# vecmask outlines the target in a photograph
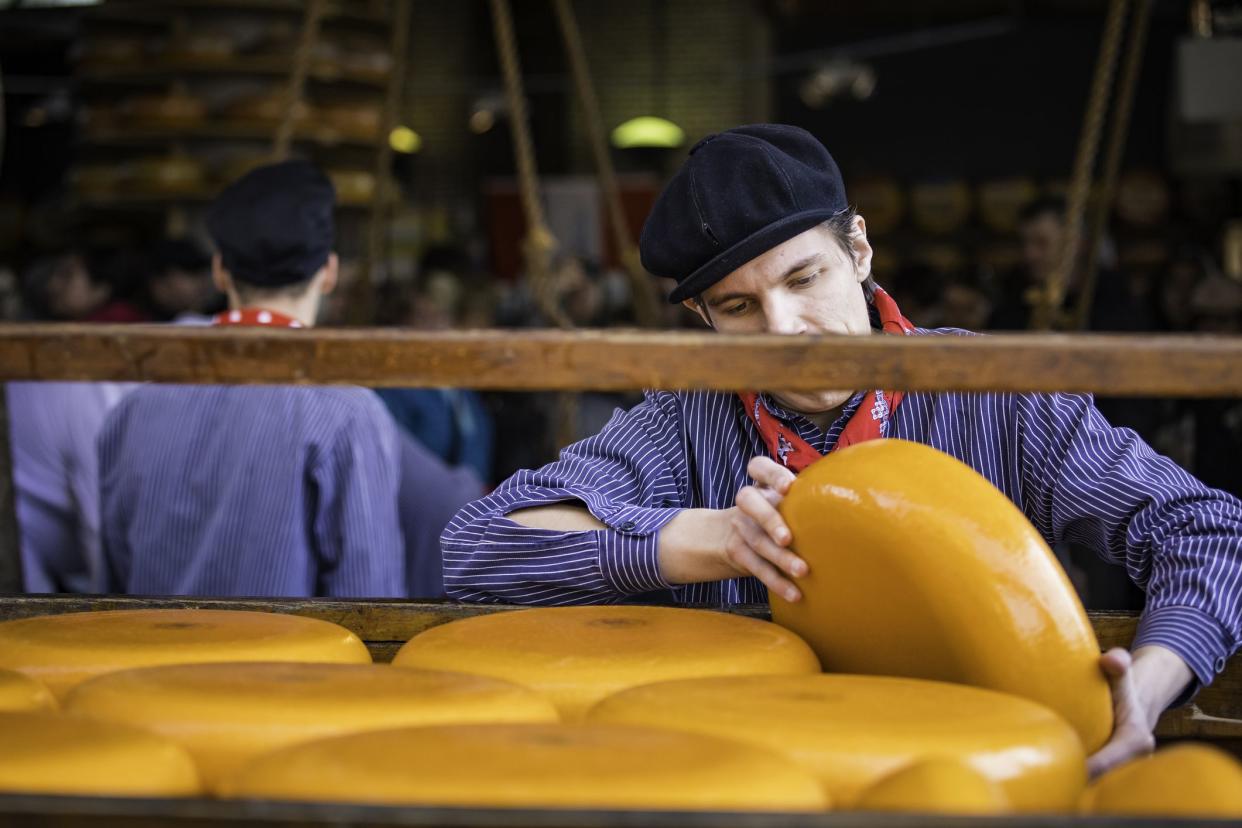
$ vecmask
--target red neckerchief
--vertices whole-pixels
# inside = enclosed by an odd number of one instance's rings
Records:
[[[745,411],[757,428],[771,456],[796,473],[801,471],[822,456],[818,451],[766,409],[755,392],[739,393]],[[903,398],[904,392],[875,390],[867,393],[856,411],[844,428],[833,450],[885,436],[889,419]],[[872,299],[881,321],[884,334],[907,335],[914,331],[914,327],[901,313],[896,303],[883,289],[876,287]]]
[[[247,326],[259,326],[297,328],[305,328],[304,324],[296,319],[275,311],[252,307],[222,312],[213,318],[212,324],[222,326],[236,325]]]

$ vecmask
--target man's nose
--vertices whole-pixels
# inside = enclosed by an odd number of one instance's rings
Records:
[[[778,334],[800,334],[806,332],[807,327],[801,315],[791,303],[776,301],[771,303],[766,314],[767,332]]]

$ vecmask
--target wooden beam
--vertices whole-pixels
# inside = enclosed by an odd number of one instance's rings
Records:
[[[263,329],[21,324],[0,326],[0,380],[94,380],[237,384],[353,384],[371,386],[447,386],[517,390],[613,390],[647,388],[763,389],[892,388],[913,391],[1093,391],[1102,395],[1214,397],[1242,395],[1242,337],[1061,335],[810,337],[638,331],[466,331],[336,330],[292,331]]]
[[[116,596],[14,596],[0,596],[0,621],[57,613],[146,608],[192,608],[266,611],[301,615],[329,621],[350,629],[366,643],[377,661],[390,661],[401,645],[422,631],[444,623],[483,614],[519,609],[511,606],[425,601],[302,599],[147,598]],[[1165,739],[1207,739],[1233,749],[1242,748],[1242,655],[1230,661],[1225,671],[1190,704],[1168,711],[1158,724],[1157,735]],[[1123,612],[1088,612],[1102,649],[1131,644],[1137,624],[1137,615]],[[732,612],[765,619],[770,616],[766,604],[733,607]]]

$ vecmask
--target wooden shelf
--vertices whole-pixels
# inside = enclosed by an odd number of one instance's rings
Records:
[[[172,127],[146,126],[127,126],[123,128],[86,128],[79,139],[84,145],[104,147],[148,147],[179,143],[193,143],[226,141],[271,142],[276,128],[274,124],[254,123],[232,123],[209,120],[196,126]],[[374,150],[378,147],[378,137],[369,140],[358,136],[346,136],[329,127],[308,127],[295,132],[294,141],[303,144],[312,144],[326,148]]]
[[[235,76],[255,76],[267,78],[282,78],[288,75],[291,56],[240,56],[229,60],[187,60],[172,58],[159,58],[136,67],[131,65],[87,62],[78,66],[78,80],[85,84],[165,85],[181,76],[193,76],[203,78],[222,75]],[[307,80],[323,84],[345,84],[382,92],[387,83],[387,74],[336,67],[321,62],[311,68]]]
[[[223,188],[222,184],[217,190],[180,193],[136,192],[115,193],[110,195],[94,194],[77,194],[74,198],[76,205],[86,209],[100,211],[133,212],[160,211],[179,206],[204,206],[212,201]],[[347,202],[337,201],[336,209],[349,211],[368,210],[373,206],[370,202]]]

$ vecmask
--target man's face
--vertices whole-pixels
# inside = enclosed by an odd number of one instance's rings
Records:
[[[861,285],[870,271],[871,249],[866,239],[864,220],[856,218],[852,257],[848,255],[828,230],[817,227],[799,234],[742,266],[708,289],[702,297],[715,330],[731,333],[828,334],[863,335],[871,332],[866,300]],[[782,405],[800,413],[814,414],[830,410],[844,403],[853,392],[840,390],[819,392],[772,392]]]
[[[1055,266],[1064,244],[1065,228],[1063,220],[1052,212],[1041,214],[1023,223],[1020,229],[1021,244],[1023,260],[1028,274],[1033,281],[1044,282]]]

